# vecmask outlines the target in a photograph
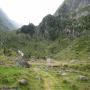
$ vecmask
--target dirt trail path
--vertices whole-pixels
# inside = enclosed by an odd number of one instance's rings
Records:
[[[44,86],[45,90],[54,90],[54,85],[57,83],[54,77],[47,72],[44,71],[38,68],[34,68],[34,70],[37,74],[38,76],[39,74],[44,81]]]

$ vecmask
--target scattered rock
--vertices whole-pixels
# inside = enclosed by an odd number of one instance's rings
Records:
[[[32,62],[36,61],[36,57],[35,56],[31,56],[31,61],[34,61]]]
[[[62,76],[66,75],[65,71],[64,70],[60,70],[59,73],[59,75],[63,75]]]
[[[63,73],[61,74],[62,76],[67,75],[66,73]]]
[[[27,80],[25,79],[21,79],[20,81],[19,79],[19,84],[24,85],[28,84],[27,83]]]
[[[45,71],[48,72],[48,67],[45,67]]]
[[[41,80],[41,77],[40,76],[36,76],[37,81],[38,80]]]
[[[88,77],[84,76],[80,75],[82,76],[79,76],[79,80],[82,81],[87,81],[88,79]]]
[[[2,61],[0,61],[0,65],[4,65],[5,63]]]
[[[46,61],[48,65],[51,65],[52,64],[54,60],[51,58],[47,58]]]
[[[71,59],[70,64],[78,64],[79,62],[79,60],[72,60]]]

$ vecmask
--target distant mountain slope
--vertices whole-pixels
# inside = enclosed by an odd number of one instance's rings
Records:
[[[17,25],[15,24],[14,23],[14,22],[9,19],[4,12],[0,9],[0,30],[11,30],[16,29]]]

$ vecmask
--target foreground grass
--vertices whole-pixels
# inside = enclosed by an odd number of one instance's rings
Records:
[[[4,66],[0,66],[0,88],[4,87],[5,86],[12,87],[16,87],[20,90],[90,90],[90,64],[88,63],[88,64],[84,65],[86,64],[70,65],[64,65],[63,67],[64,69],[66,74],[65,75],[61,75],[59,72],[62,67],[63,66],[55,66],[39,65],[32,65],[32,67],[30,68],[23,68],[11,66],[9,67]],[[20,85],[17,81],[22,79],[26,79],[27,80],[27,84],[25,85]],[[81,81],[77,78],[81,75],[88,77],[88,81]],[[67,70],[69,71],[66,71]]]
[[[36,79],[35,76],[36,78],[36,73],[32,71],[32,69],[19,68],[15,67],[7,67],[9,68],[5,67],[0,67],[0,86],[1,88],[5,86],[12,87],[18,87],[19,89],[20,90],[43,90],[43,80],[36,80]],[[27,80],[27,84],[25,85],[21,85],[18,83],[19,82],[17,81],[22,79],[26,79]]]

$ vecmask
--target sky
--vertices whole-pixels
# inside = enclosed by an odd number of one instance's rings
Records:
[[[64,0],[0,0],[0,8],[2,8],[9,18],[15,21],[20,24],[27,24],[32,23],[36,25],[37,25],[42,21],[43,17],[47,15],[48,14],[54,14],[58,7],[62,4]]]

